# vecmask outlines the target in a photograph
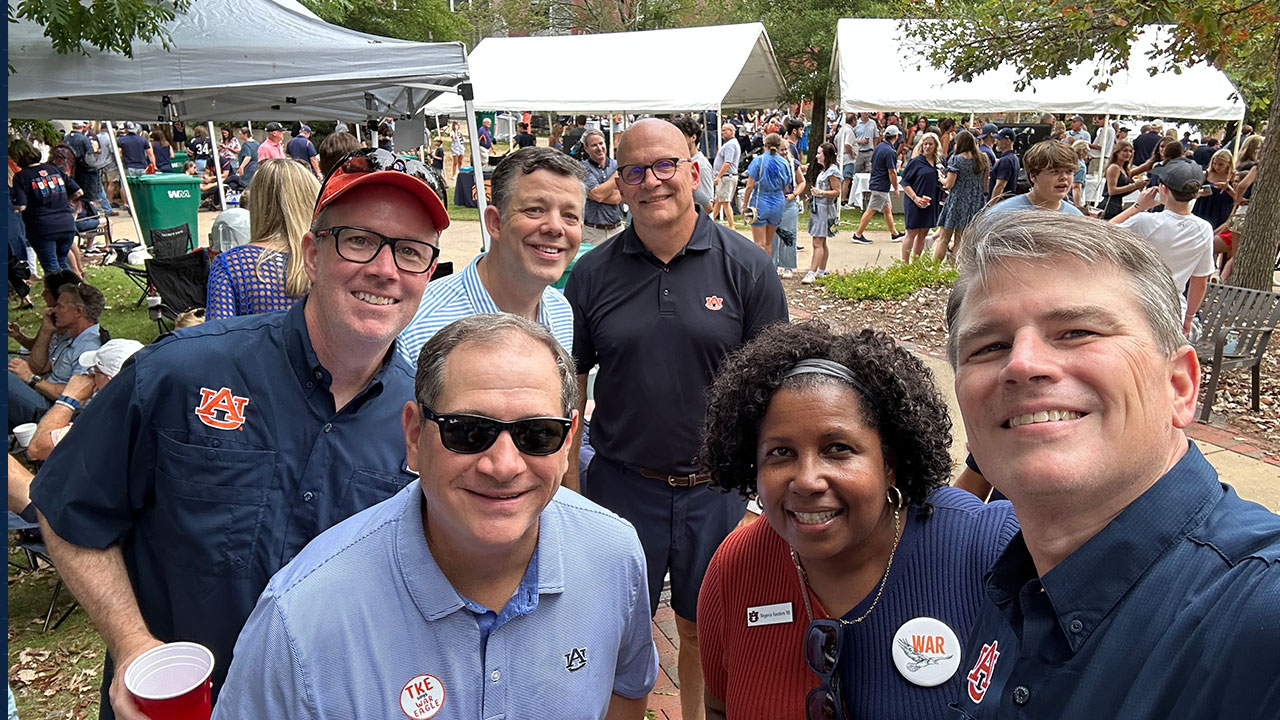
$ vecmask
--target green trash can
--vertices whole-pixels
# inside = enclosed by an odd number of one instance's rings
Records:
[[[561,276],[552,286],[563,291],[566,285],[573,268],[583,255],[596,247],[590,243],[582,242],[574,257]]]
[[[178,151],[172,151],[171,164],[174,169],[174,172],[181,172],[181,169],[184,163],[190,159],[188,152]]]
[[[199,177],[178,173],[158,173],[129,178],[129,185],[137,211],[144,243],[149,247],[154,247],[157,241],[172,242],[176,236],[186,235],[186,251],[192,250],[197,246],[199,237],[198,214],[200,200]]]

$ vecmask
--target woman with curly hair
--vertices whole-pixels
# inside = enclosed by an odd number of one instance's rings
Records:
[[[704,579],[698,602],[699,640],[709,718],[942,717],[964,684],[959,651],[979,611],[983,575],[1018,529],[1009,503],[985,504],[967,492],[950,487],[950,417],[926,367],[881,331],[834,334],[823,323],[775,324],[727,358],[710,390],[701,457],[714,485],[758,499],[765,517],[733,531],[718,549]]]

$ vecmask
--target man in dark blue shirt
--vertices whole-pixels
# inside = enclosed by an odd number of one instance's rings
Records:
[[[1214,137],[1203,137],[1201,143],[1196,149],[1193,154],[1194,161],[1200,165],[1202,169],[1207,171],[1212,157],[1219,149],[1219,140]]]
[[[578,371],[580,415],[585,411],[588,373],[599,364],[590,437],[596,453],[583,478],[581,492],[634,524],[646,554],[650,611],[655,612],[668,569],[671,576],[672,606],[680,639],[679,660],[680,702],[685,718],[701,712],[703,681],[697,646],[697,596],[707,567],[718,545],[745,515],[743,498],[713,490],[695,462],[707,388],[724,356],[757,334],[767,324],[788,320],[786,300],[769,254],[697,210],[692,195],[701,171],[689,158],[688,144],[680,129],[665,120],[645,119],[630,127],[619,144],[616,186],[633,213],[632,223],[621,233],[582,257],[572,272],[565,292],[574,310],[574,356]],[[578,489],[576,464],[571,464],[565,486]]]
[[[853,234],[851,241],[857,244],[872,244],[863,234],[872,217],[878,212],[883,211],[887,227],[893,242],[900,242],[905,233],[898,233],[893,219],[891,189],[894,195],[900,194],[896,169],[897,165],[897,153],[893,145],[901,133],[896,125],[889,125],[885,130],[882,138],[872,154],[869,186],[870,200],[862,215],[857,231]]]
[[[993,123],[988,123],[983,125],[977,137],[979,150],[988,156],[988,168],[994,168],[998,160],[995,152],[993,146],[996,142],[996,135],[999,131],[999,127]]]
[[[181,640],[199,642],[214,652],[214,698],[230,665],[233,642],[270,577],[324,529],[391,496],[414,478],[396,428],[413,388],[412,370],[391,345],[415,312],[437,256],[439,231],[450,224],[446,209],[425,181],[405,170],[334,173],[322,188],[311,230],[302,237],[302,252],[312,290],[288,311],[211,322],[156,343],[134,355],[89,407],[37,476],[32,491],[46,542],[63,579],[102,633],[109,652],[104,671],[101,717],[140,718],[122,683],[125,669],[139,654],[162,643]]]
[[[956,717],[1064,719],[1099,717],[1138,720],[1275,717],[1280,678],[1274,659],[1280,631],[1275,615],[1280,591],[1280,517],[1244,499],[1225,483],[1182,431],[1193,422],[1200,374],[1195,352],[1182,334],[1180,295],[1156,249],[1113,226],[1061,213],[1022,213],[984,214],[969,228],[957,260],[960,274],[948,304],[949,354],[971,451],[990,483],[1011,499],[1022,528],[988,574],[985,605],[971,633],[961,669],[967,673]]]
[[[1011,128],[1003,128],[996,135],[996,151],[999,156],[991,172],[988,195],[990,199],[995,200],[1006,193],[1017,194],[1017,182],[1020,171],[1020,161],[1014,149],[1015,131]]]
[[[299,130],[299,134],[291,139],[285,149],[289,157],[302,164],[309,167],[319,180],[324,178],[320,170],[318,152],[310,139],[312,133],[308,125],[302,124]]]
[[[1156,150],[1160,140],[1159,130],[1154,125],[1143,125],[1139,136],[1133,140],[1134,156],[1131,165],[1136,166],[1144,164]]]
[[[150,160],[151,150],[147,141],[137,134],[138,128],[136,123],[129,121],[124,124],[125,134],[116,139],[119,148],[126,175],[130,177],[140,176],[144,174]]]

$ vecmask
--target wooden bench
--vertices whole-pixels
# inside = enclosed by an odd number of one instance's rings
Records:
[[[1210,375],[1199,417],[1200,422],[1208,422],[1221,374],[1224,369],[1249,367],[1252,372],[1251,408],[1256,411],[1260,409],[1260,374],[1262,358],[1272,333],[1280,320],[1280,294],[1231,286],[1210,282],[1199,313],[1202,331],[1194,346],[1199,360],[1210,367]]]

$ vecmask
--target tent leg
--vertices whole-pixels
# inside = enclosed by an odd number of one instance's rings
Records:
[[[132,196],[122,159],[116,139],[115,130],[111,121],[106,121],[108,133],[117,169],[120,177],[121,191],[129,211],[138,241],[145,247],[147,243],[142,234],[135,203]]]
[[[614,124],[612,118],[612,111],[607,116],[607,121],[609,125],[609,145],[610,155],[616,159],[616,143],[614,129]]]
[[[1237,127],[1237,131],[1232,152],[1233,157],[1238,156],[1242,140],[1242,134],[1245,118],[1245,111],[1242,111]]]
[[[213,146],[212,147],[213,154],[212,158],[215,168],[215,176],[217,180],[219,194],[220,206],[223,210],[227,210],[226,194],[221,172],[220,145],[220,135],[215,133],[215,127],[213,121],[208,121],[208,129]],[[198,229],[192,229],[195,230],[194,235],[198,235]]]
[[[1099,161],[1097,181],[1095,187],[1092,200],[1095,204],[1100,200],[1105,181],[1105,169],[1109,161],[1109,156],[1114,142],[1113,139],[1114,135],[1109,133],[1107,136],[1107,142],[1101,147]],[[1110,129],[1110,114],[1108,113],[1104,119],[1104,130]]]
[[[490,238],[484,222],[484,216],[487,203],[484,182],[484,169],[481,160],[478,129],[475,117],[474,103],[468,92],[463,94],[464,106],[469,135],[472,140],[471,145],[472,162],[478,211],[481,219],[482,251],[487,252],[490,245]],[[469,85],[464,88],[470,92]]]

